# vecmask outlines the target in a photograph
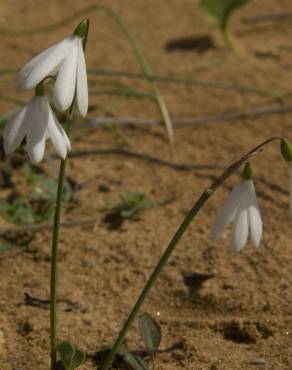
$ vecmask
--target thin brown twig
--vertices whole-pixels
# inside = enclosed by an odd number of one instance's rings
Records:
[[[252,16],[244,17],[241,19],[242,23],[248,24],[255,23],[265,22],[274,21],[284,20],[292,18],[292,13],[290,12],[281,12],[279,13],[267,14],[263,14]]]
[[[92,154],[120,154],[146,160],[150,162],[170,167],[176,170],[183,170],[190,171],[194,169],[207,169],[211,170],[218,169],[224,169],[228,166],[215,164],[198,164],[176,163],[141,153],[129,151],[121,149],[109,149],[105,150],[98,150],[84,151],[69,153],[73,157],[82,156]],[[19,228],[11,227],[0,230],[0,236],[4,236],[10,233],[15,234],[19,234],[27,232],[37,232],[51,229],[54,225],[51,223],[44,223],[42,224],[28,225],[17,227]],[[96,218],[90,218],[90,219],[67,221],[61,223],[61,227],[91,226],[96,224],[97,220]],[[274,140],[278,140],[281,138],[273,137],[262,144],[252,151],[248,153],[239,161],[234,163],[234,168],[239,168],[240,165],[246,161],[252,156],[262,150],[263,146]],[[272,189],[281,193],[287,196],[288,191],[282,188],[278,185],[266,179],[262,176],[258,176],[254,178]],[[78,185],[76,190],[80,190],[85,186],[95,180],[96,176],[83,182]],[[171,201],[175,198],[172,196],[171,198],[167,199],[165,203]],[[228,168],[232,171],[232,166]]]
[[[70,155],[74,158],[81,156],[92,155],[121,155],[134,158],[141,159],[148,162],[153,163],[171,168],[177,170],[181,171],[204,170],[214,170],[223,169],[227,168],[227,165],[221,164],[213,164],[191,163],[178,163],[156,157],[142,153],[123,149],[118,149],[112,148],[114,149],[87,150],[89,151],[71,152]],[[267,186],[273,190],[285,195],[287,195],[290,193],[277,184],[269,180],[262,176],[255,176],[254,179],[262,183]],[[96,180],[100,176],[94,176],[76,185],[76,190],[78,191],[82,189],[89,184]]]
[[[0,236],[4,236],[7,234],[20,234],[28,232],[37,232],[47,230],[51,230],[53,227],[53,223],[43,223],[41,224],[37,224],[27,225],[16,227],[9,227],[1,229],[0,230]],[[97,218],[90,218],[90,219],[67,221],[61,223],[61,227],[70,228],[68,227],[84,226],[88,226],[95,225],[97,221]]]
[[[7,236],[8,234],[17,235],[25,233],[35,233],[40,231],[51,230],[53,227],[53,223],[40,223],[42,224],[37,224],[25,225],[17,227],[9,227],[0,229],[0,237]],[[85,226],[95,226],[99,220],[96,218],[90,218],[88,219],[79,219],[72,221],[66,221],[62,222],[60,226],[65,228]],[[156,203],[159,206],[163,206],[175,200],[176,196],[177,195],[173,194],[163,200]],[[80,188],[80,184],[77,189],[78,191]]]
[[[179,128],[185,127],[205,125],[205,124],[220,123],[241,119],[256,118],[268,114],[280,114],[287,113],[292,111],[292,104],[282,105],[277,104],[254,108],[248,108],[236,111],[223,112],[219,114],[195,117],[187,117],[177,118],[172,120],[174,127]],[[97,117],[86,122],[86,124],[93,126],[106,125],[145,125],[150,126],[161,125],[161,120],[153,118],[142,118],[132,117]],[[83,123],[77,125],[80,127],[86,127]]]
[[[68,153],[69,158],[77,158],[86,156],[91,155],[118,155],[122,156],[135,158],[154,163],[164,166],[173,168],[177,170],[183,170],[206,169],[223,169],[227,167],[219,164],[206,164],[196,163],[198,164],[177,163],[150,155],[144,153],[132,151],[131,150],[115,148],[111,148],[109,149],[95,149],[75,151]],[[58,157],[54,156],[52,158],[56,159]]]

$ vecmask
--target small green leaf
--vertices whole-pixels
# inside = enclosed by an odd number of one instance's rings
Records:
[[[161,340],[161,329],[158,323],[149,314],[145,313],[140,317],[139,322],[139,330],[145,344],[146,349],[149,354],[153,356],[157,351],[159,347]]]
[[[234,43],[229,31],[228,26],[230,18],[235,11],[241,7],[249,3],[252,0],[201,0],[199,5],[202,10],[219,26],[223,36],[226,46],[230,49],[235,49]]]
[[[62,362],[66,369],[66,370],[71,368],[71,364],[76,352],[75,351],[74,347],[67,341],[63,341],[59,343],[57,347],[57,350],[60,356]]]
[[[149,370],[149,369],[143,360],[143,359],[129,352],[120,351],[120,353],[123,357],[125,362],[133,368],[133,369],[138,370]]]
[[[120,193],[121,201],[120,203],[114,203],[111,201],[107,201],[107,207],[122,218],[126,219],[132,217],[137,211],[148,208],[153,207],[156,203],[145,198],[145,194],[140,192],[124,191]]]
[[[200,8],[204,11],[223,29],[226,27],[230,17],[234,11],[247,4],[252,0],[201,0],[200,5],[199,3]]]
[[[57,349],[61,359],[61,361],[65,368],[65,370],[74,370],[80,366],[85,360],[85,353],[75,348],[67,341],[63,341],[58,344]]]
[[[85,353],[82,351],[77,349],[76,348],[75,353],[71,361],[70,368],[73,370],[79,367],[85,360]]]
[[[122,209],[120,212],[121,217],[124,218],[130,218],[134,213],[136,209],[134,208],[130,209]]]
[[[21,172],[29,188],[29,190],[26,197],[18,197],[8,200],[0,200],[0,214],[8,221],[17,224],[35,224],[49,221],[52,219],[54,210],[58,184],[57,181],[48,177],[44,174],[38,173],[31,165],[26,164],[21,167]],[[72,197],[71,191],[65,190],[63,196],[64,201],[69,201]]]

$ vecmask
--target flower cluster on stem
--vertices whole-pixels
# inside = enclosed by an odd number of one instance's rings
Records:
[[[46,83],[52,78],[55,80],[53,91],[53,102],[55,107],[61,111],[65,111],[72,107],[76,96],[77,107],[82,116],[86,116],[88,109],[88,90],[86,69],[83,45],[84,40],[87,36],[88,21],[86,20],[81,22],[72,35],[42,52],[27,63],[17,74],[15,80],[17,87],[21,92],[35,87],[35,96],[8,121],[3,132],[4,149],[6,154],[13,153],[26,137],[27,148],[30,160],[34,163],[38,163],[43,159],[46,139],[51,139],[54,147],[60,158],[65,159],[67,154],[71,147],[69,139],[60,123],[54,113],[44,92]]]

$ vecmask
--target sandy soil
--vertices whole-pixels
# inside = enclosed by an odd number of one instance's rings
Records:
[[[287,219],[288,197],[284,190],[288,188],[287,170],[280,157],[278,145],[273,144],[251,161],[256,175],[269,182],[256,181],[264,225],[264,233],[260,249],[255,250],[250,243],[239,255],[231,252],[229,234],[217,242],[211,241],[209,233],[213,217],[228,191],[239,179],[235,176],[207,204],[187,232],[153,290],[142,310],[154,316],[160,322],[163,335],[160,352],[155,359],[155,370],[200,369],[292,369],[292,275],[291,222]],[[112,344],[122,324],[159,257],[178,226],[199,195],[220,172],[217,168],[185,171],[121,155],[87,155],[69,159],[68,175],[77,185],[86,182],[76,193],[79,202],[65,206],[63,217],[65,221],[96,218],[96,226],[65,228],[61,235],[59,267],[59,339],[69,339],[88,354],[83,370],[98,369],[101,351]],[[287,0],[255,2],[233,17],[232,26],[238,45],[238,53],[232,53],[225,49],[217,30],[209,24],[196,7],[197,1],[185,0],[153,1],[107,0],[107,4],[120,13],[140,43],[150,65],[156,75],[175,75],[214,82],[229,82],[265,89],[265,94],[222,88],[160,82],[160,87],[173,117],[195,117],[242,109],[289,103],[289,98],[276,98],[266,93],[272,91],[290,92],[292,80],[291,61],[291,19],[247,24],[241,18],[264,14],[292,12],[292,3]],[[86,123],[73,129],[72,136],[73,151],[120,148],[144,153],[179,163],[228,165],[254,146],[271,136],[285,135],[291,139],[291,112],[176,129],[174,146],[168,145],[163,127],[89,127]],[[26,233],[13,241],[20,244],[28,243],[26,251],[15,249],[0,254],[0,369],[5,370],[46,370],[49,366],[49,309],[27,305],[26,294],[42,299],[49,298],[50,230],[36,233]],[[88,13],[91,25],[87,54],[88,68],[122,70],[140,73],[140,69],[124,37],[114,22],[101,12]],[[14,30],[47,25],[69,15],[80,8],[80,1],[2,0],[0,6],[0,28]],[[0,45],[1,69],[18,68],[38,52],[69,34],[78,22],[73,21],[57,31],[19,37],[2,35]],[[104,221],[106,199],[119,200],[119,193],[125,189],[144,192],[148,198],[163,204],[141,212],[134,220],[127,220],[115,229]],[[107,96],[92,96],[90,117],[103,115],[160,118],[155,104],[146,100]],[[18,153],[1,162],[1,173],[11,172],[11,186],[1,180],[1,197],[7,197],[14,191],[22,191],[19,164],[25,158]],[[102,88],[106,81],[118,81],[147,91],[148,85],[144,81],[93,76],[89,74],[91,91]],[[0,93],[25,100],[32,94],[16,94],[11,83],[12,75],[6,74],[0,77]],[[127,338],[128,349],[137,350],[143,348],[136,323]],[[43,163],[42,169],[52,176],[57,176],[58,162],[51,160]],[[16,110],[15,103],[0,100],[1,114]],[[92,5],[93,1],[84,0],[81,6]],[[115,368],[127,368],[118,362]],[[2,219],[1,228],[9,225]]]

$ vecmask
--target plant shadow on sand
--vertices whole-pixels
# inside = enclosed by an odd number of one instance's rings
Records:
[[[209,35],[204,35],[200,36],[195,36],[185,37],[168,41],[165,46],[165,50],[169,52],[180,51],[196,51],[200,53],[203,53],[215,47],[213,40]]]

